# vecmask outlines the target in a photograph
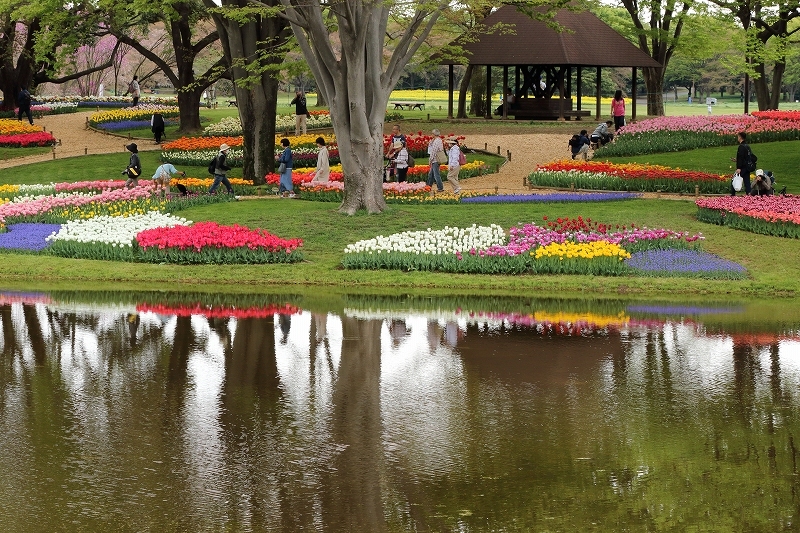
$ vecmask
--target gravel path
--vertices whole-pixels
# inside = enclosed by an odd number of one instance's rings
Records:
[[[482,149],[486,148],[495,154],[499,145],[501,155],[506,156],[511,151],[511,161],[502,166],[499,173],[463,180],[462,187],[466,190],[486,190],[504,193],[524,192],[528,190],[523,184],[523,180],[536,165],[568,156],[567,137],[562,134],[521,134],[483,135],[467,135],[466,146]],[[94,111],[45,116],[34,123],[42,126],[59,140],[60,144],[55,147],[56,158],[79,156],[86,154],[123,153],[127,150],[123,147],[130,142],[127,138],[97,132],[86,128],[86,120]],[[34,163],[52,160],[54,156],[50,153],[35,155],[0,161],[0,169]],[[135,140],[140,151],[161,149],[151,140]]]

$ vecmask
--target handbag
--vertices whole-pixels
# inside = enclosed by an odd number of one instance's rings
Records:
[[[733,176],[732,181],[732,186],[735,191],[741,191],[741,190],[743,186],[743,178],[740,173],[736,172]]]
[[[445,164],[449,161],[448,160],[447,154],[443,151],[439,151],[436,156],[439,164]]]
[[[282,162],[281,162],[278,168],[278,172],[279,174],[283,174],[285,172],[286,168],[286,164]]]

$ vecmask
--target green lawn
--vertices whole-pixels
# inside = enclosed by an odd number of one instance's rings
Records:
[[[22,148],[0,147],[0,160],[7,160],[22,157],[42,154],[53,151],[51,147],[36,147]]]

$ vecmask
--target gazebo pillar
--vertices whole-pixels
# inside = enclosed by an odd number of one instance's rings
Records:
[[[636,122],[636,113],[637,91],[637,67],[632,67],[632,80],[631,117],[631,122]]]
[[[565,96],[564,73],[563,68],[561,73],[557,80],[558,84],[558,90],[559,96],[558,109],[559,115],[557,121],[565,121],[564,108]]]
[[[492,107],[491,96],[491,65],[486,65],[486,104],[485,119],[492,119],[492,112],[491,105]]]
[[[596,120],[600,121],[601,115],[601,67],[597,67],[596,72],[596,88],[595,92],[596,100]]]
[[[450,64],[448,68],[448,90],[449,94],[448,97],[448,119],[453,119],[453,109],[454,75],[454,65]]]
[[[506,64],[503,68],[503,83],[502,106],[502,117],[505,121],[508,117],[508,111],[507,92],[509,88],[508,83],[508,67]]]
[[[582,85],[581,81],[582,73],[582,67],[577,65],[576,72],[576,98],[577,102],[576,104],[576,108],[579,112],[582,108]],[[582,117],[579,114],[576,118],[576,120],[581,120]]]

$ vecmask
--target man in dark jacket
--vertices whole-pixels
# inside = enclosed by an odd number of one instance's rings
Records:
[[[731,159],[736,165],[736,172],[742,176],[743,180],[744,191],[749,195],[751,191],[750,170],[749,166],[750,162],[750,147],[746,142],[747,132],[738,132],[737,137],[738,145],[736,157]],[[731,188],[730,190],[731,196],[735,196],[736,191],[731,183]]]
[[[29,92],[26,87],[22,87],[19,92],[17,97],[18,111],[17,117],[21,122],[22,115],[25,114],[28,119],[30,124],[33,125],[33,121],[31,111],[31,96]]]
[[[220,149],[216,158],[216,167],[214,173],[214,182],[209,190],[209,194],[214,194],[221,183],[226,187],[228,194],[234,194],[234,191],[227,177],[227,171],[232,170],[226,163],[227,155],[230,148],[226,143],[220,144]]]
[[[306,120],[308,113],[306,105],[306,98],[302,91],[298,89],[295,97],[290,103],[291,105],[295,105],[296,111],[295,115],[296,121],[296,128],[295,135],[299,136],[302,130],[302,134],[306,134],[307,131],[306,126]]]

